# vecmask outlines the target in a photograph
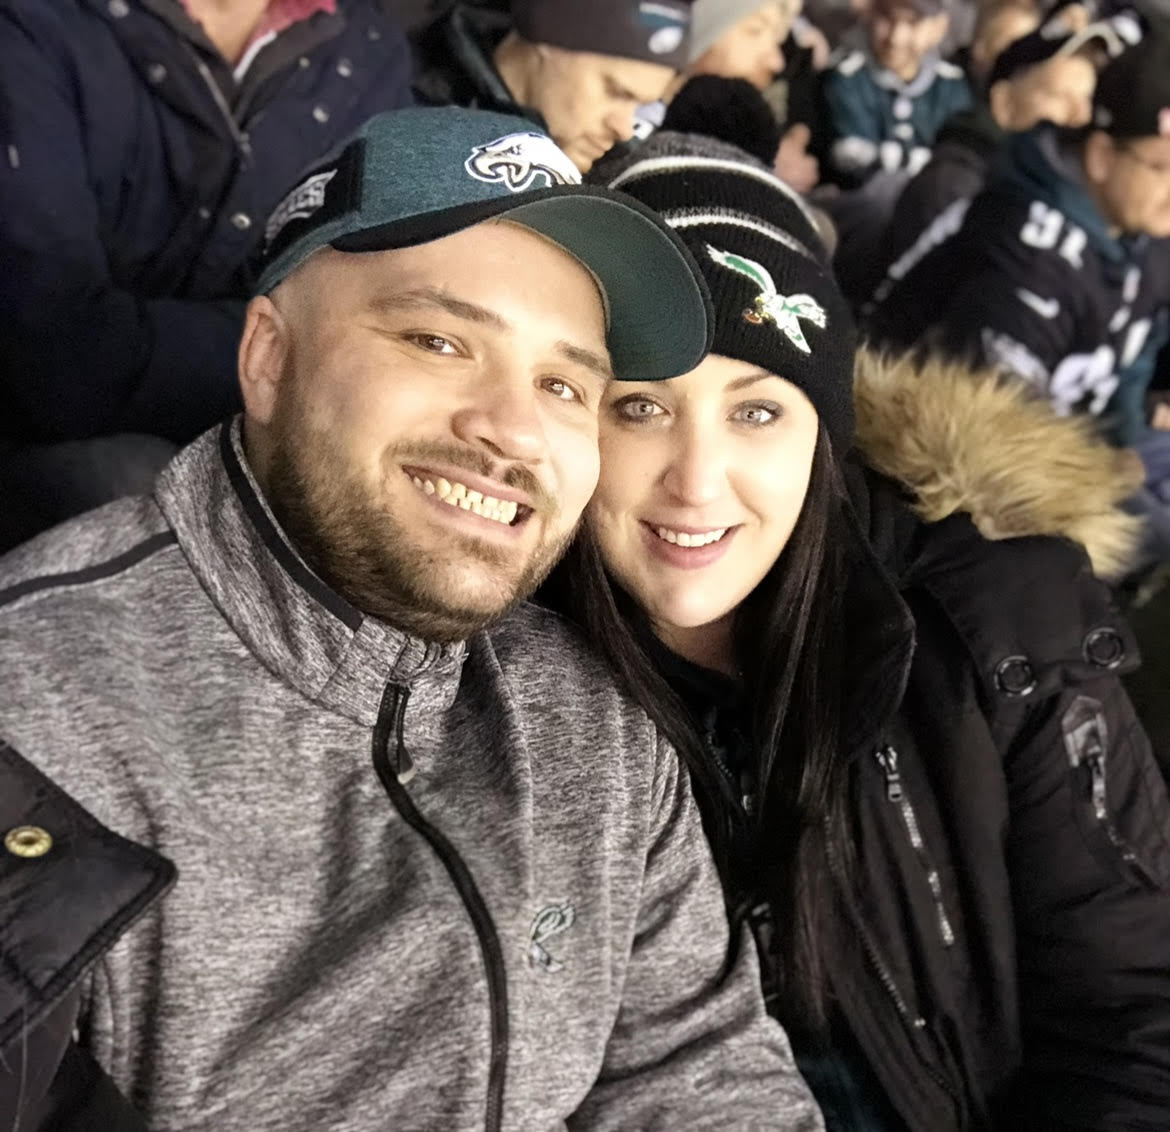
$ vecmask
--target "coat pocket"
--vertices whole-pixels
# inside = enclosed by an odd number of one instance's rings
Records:
[[[1071,775],[1074,811],[1079,826],[1095,856],[1124,879],[1151,890],[1167,888],[1165,869],[1157,868],[1157,854],[1131,831],[1140,831],[1145,823],[1143,812],[1134,812],[1137,799],[1132,796],[1142,791],[1142,783],[1125,781],[1140,772],[1140,768],[1130,767],[1123,751],[1111,736],[1103,705],[1093,698],[1079,694],[1066,710],[1062,719],[1063,738]],[[1152,836],[1163,837],[1162,831],[1152,828],[1148,831]]]

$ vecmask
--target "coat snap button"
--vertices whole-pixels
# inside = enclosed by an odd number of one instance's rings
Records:
[[[160,85],[167,79],[167,68],[162,63],[151,63],[147,70],[148,79],[154,85]]]
[[[345,57],[338,61],[336,69],[338,74],[344,78],[348,78],[352,76],[353,72],[353,66],[350,60]]]
[[[245,212],[236,212],[231,217],[231,222],[234,227],[241,231],[246,231],[252,226],[252,220]]]
[[[997,685],[1004,694],[1010,697],[1024,697],[1030,695],[1037,686],[1034,670],[1025,656],[1011,656],[1001,661],[994,672]]]
[[[378,41],[381,37],[381,33],[378,28],[371,26],[368,30],[367,34],[370,41]]]
[[[109,0],[107,10],[112,17],[119,19],[126,17],[129,13],[130,9],[127,0]]]
[[[10,830],[5,837],[4,844],[8,852],[20,858],[31,859],[42,857],[51,850],[53,842],[51,835],[42,828],[35,826],[21,826]]]
[[[1107,627],[1094,630],[1086,636],[1083,647],[1086,660],[1095,666],[1112,670],[1120,666],[1126,656],[1125,645],[1120,635],[1116,630]]]
[[[312,115],[315,120],[320,123],[326,123],[329,119],[330,115],[328,109],[322,105],[318,105],[312,110]]]

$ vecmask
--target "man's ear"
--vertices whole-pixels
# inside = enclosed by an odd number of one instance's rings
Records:
[[[1111,175],[1113,166],[1113,144],[1108,135],[1098,130],[1091,130],[1086,137],[1083,146],[1083,164],[1086,175],[1090,183],[1098,185],[1105,183]]]
[[[259,296],[249,303],[238,355],[238,366],[243,400],[248,418],[262,425],[267,425],[272,418],[291,345],[288,323],[276,304],[266,296]]]
[[[1014,119],[1012,103],[1012,89],[1010,80],[1000,80],[990,87],[987,94],[989,108],[993,118],[1001,129],[1010,130]]]

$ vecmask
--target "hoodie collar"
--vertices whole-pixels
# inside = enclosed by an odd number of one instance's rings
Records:
[[[241,440],[241,419],[237,419],[212,430],[181,452],[157,480],[155,496],[201,586],[241,640],[266,668],[309,699],[365,726],[373,726],[386,685],[391,682],[419,692],[436,708],[450,707],[458,687],[466,645],[442,646],[416,638],[360,612],[312,572],[276,522],[247,463]]]

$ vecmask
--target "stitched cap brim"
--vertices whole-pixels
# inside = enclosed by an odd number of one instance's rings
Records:
[[[338,251],[367,252],[414,246],[447,236],[492,218],[507,218],[548,238],[585,265],[603,288],[609,315],[608,345],[615,376],[622,380],[658,380],[678,376],[695,368],[710,349],[714,319],[702,274],[690,253],[654,212],[623,194],[593,186],[560,186],[423,214],[338,237],[330,242]]]

